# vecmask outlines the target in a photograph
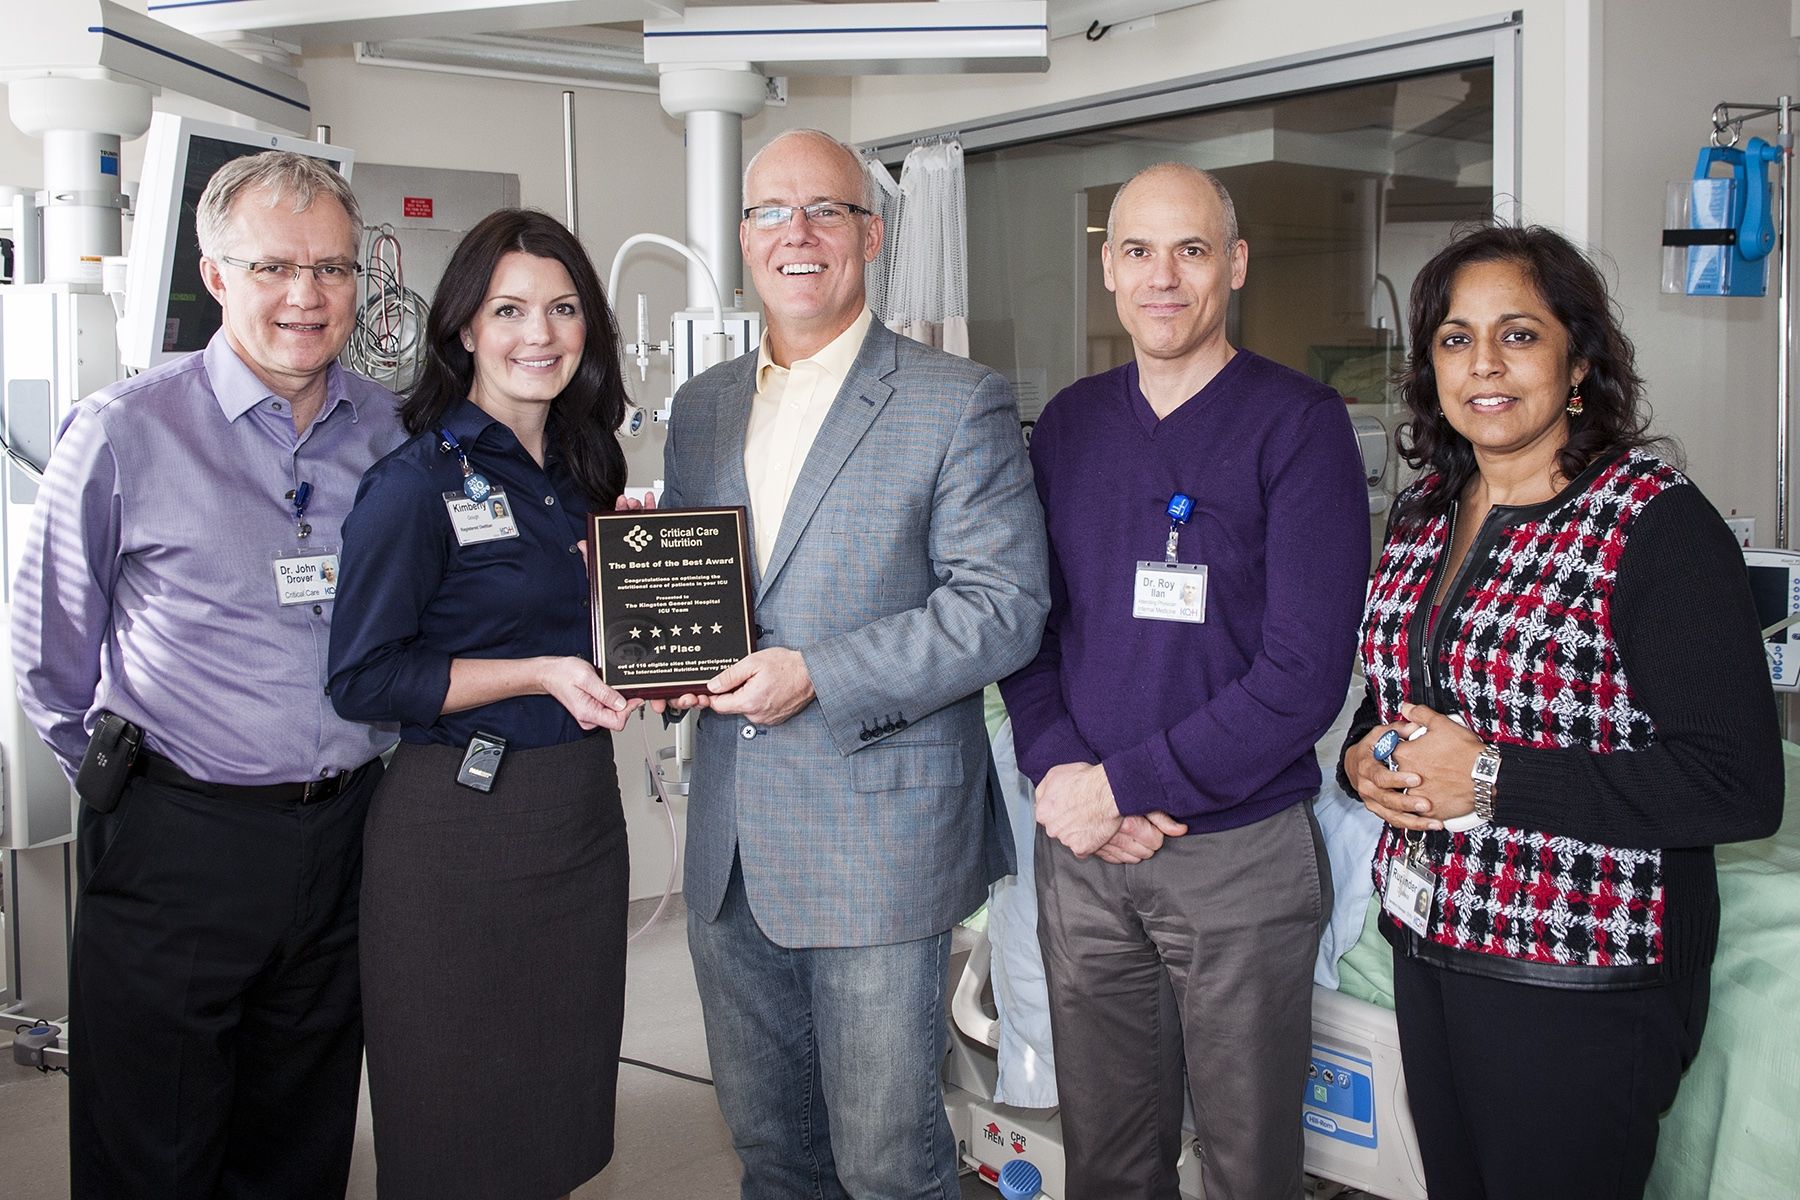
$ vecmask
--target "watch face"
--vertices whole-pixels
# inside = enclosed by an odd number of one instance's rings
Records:
[[[1490,784],[1496,781],[1500,763],[1497,755],[1489,754],[1482,754],[1476,761],[1472,771],[1472,779]]]

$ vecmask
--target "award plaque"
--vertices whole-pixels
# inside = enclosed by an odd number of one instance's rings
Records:
[[[747,512],[742,506],[729,508],[647,509],[588,514],[588,535],[595,662],[605,683],[627,697],[664,698],[705,691],[707,681],[754,650]]]

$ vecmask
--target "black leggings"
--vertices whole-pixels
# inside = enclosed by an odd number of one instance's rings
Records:
[[[1395,952],[1394,988],[1407,1087],[1431,1200],[1634,1200],[1642,1196],[1655,1154],[1659,1117],[1673,1102],[1681,1076],[1699,1044],[1706,1018],[1710,981],[1706,970],[1653,987],[1609,992],[1573,991],[1466,975],[1422,963]]]

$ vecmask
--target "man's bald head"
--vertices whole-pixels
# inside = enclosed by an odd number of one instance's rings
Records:
[[[1107,241],[1112,244],[1115,239],[1115,222],[1121,201],[1134,186],[1149,177],[1170,175],[1187,178],[1210,187],[1215,192],[1222,210],[1226,249],[1240,238],[1234,204],[1227,189],[1214,173],[1185,163],[1170,161],[1155,164],[1138,171],[1123,184],[1115,195],[1110,207],[1106,227]]]
[[[845,200],[850,200],[874,211],[879,211],[873,182],[864,166],[861,156],[854,148],[827,133],[816,129],[802,128],[782,132],[757,151],[746,166],[742,182],[743,203],[747,207],[759,202],[751,197],[751,180],[759,161],[765,153],[793,139],[807,139],[819,144],[844,160],[848,169],[860,179],[858,194],[839,197]]]

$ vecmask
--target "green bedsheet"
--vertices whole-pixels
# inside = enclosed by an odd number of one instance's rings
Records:
[[[1795,1113],[1793,1081],[1800,1077],[1800,1036],[1789,1022],[1800,1010],[1800,747],[1786,744],[1787,810],[1782,830],[1765,841],[1720,847],[1717,852],[1722,911],[1721,941],[1713,971],[1711,1006],[1701,1052],[1683,1080],[1675,1105],[1662,1119],[1658,1155],[1646,1194],[1654,1200],[1769,1200],[1800,1195],[1800,1120]],[[1376,928],[1377,904],[1371,899],[1361,940],[1339,961],[1340,992],[1388,1008],[1393,1007],[1391,950]]]

